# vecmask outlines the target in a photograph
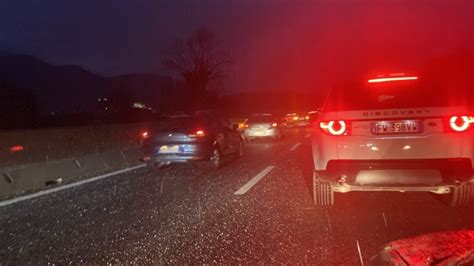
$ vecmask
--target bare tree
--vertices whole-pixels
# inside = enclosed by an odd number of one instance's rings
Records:
[[[222,79],[226,76],[224,70],[226,65],[231,63],[231,59],[228,53],[217,49],[218,47],[215,36],[212,32],[205,28],[202,28],[194,32],[190,38],[184,41],[180,40],[176,41],[175,45],[171,48],[165,62],[166,67],[180,75],[184,80],[189,90],[189,94],[187,98],[192,100],[192,104],[191,108],[201,108],[208,104],[210,95],[209,86],[210,83]]]

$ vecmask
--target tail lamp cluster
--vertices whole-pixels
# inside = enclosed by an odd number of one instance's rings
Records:
[[[201,137],[205,137],[206,136],[206,132],[203,130],[200,129],[193,131],[188,134],[188,137],[194,138],[199,137],[197,138]]]
[[[469,130],[474,122],[474,116],[451,116],[449,120],[449,127],[452,131],[457,132],[464,132]]]
[[[342,120],[333,120],[329,121],[326,121],[320,122],[320,127],[323,132],[327,134],[335,136],[339,136],[348,135],[349,133],[348,123]]]

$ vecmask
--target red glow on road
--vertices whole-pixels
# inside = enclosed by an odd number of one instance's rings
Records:
[[[397,77],[381,78],[369,79],[368,82],[371,83],[380,83],[384,82],[401,81],[412,80],[416,80],[419,78],[415,76],[411,76],[413,77]]]

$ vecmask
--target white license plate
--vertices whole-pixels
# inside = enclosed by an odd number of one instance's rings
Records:
[[[420,121],[416,120],[405,120],[403,121],[383,121],[374,123],[371,125],[372,133],[375,134],[393,134],[414,133],[418,133],[422,132],[421,124]]]
[[[179,153],[179,145],[175,145],[171,146],[164,145],[159,148],[158,153],[163,154]]]

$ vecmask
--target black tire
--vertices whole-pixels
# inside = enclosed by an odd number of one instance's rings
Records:
[[[443,196],[443,200],[448,206],[453,207],[463,207],[472,206],[474,203],[474,184],[472,181],[471,183],[467,183],[453,188],[452,192],[448,194]]]
[[[334,191],[333,191],[330,183],[321,179],[315,171],[313,171],[313,200],[315,205],[318,206],[333,206],[334,204]]]
[[[222,155],[218,146],[215,146],[212,153],[210,158],[207,164],[211,169],[216,170],[222,167]]]

